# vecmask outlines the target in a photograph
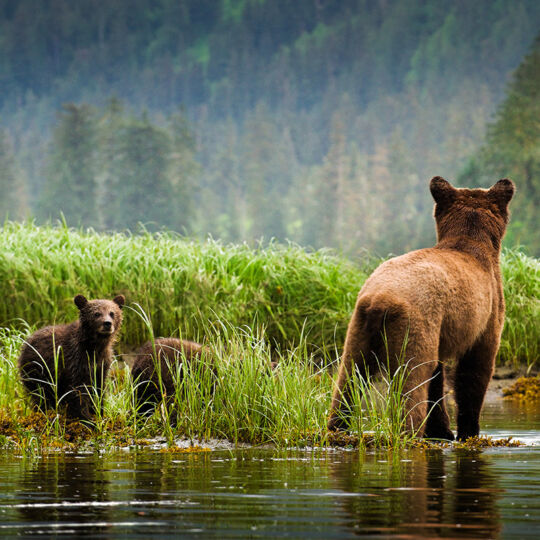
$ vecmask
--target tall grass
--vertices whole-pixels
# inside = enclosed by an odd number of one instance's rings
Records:
[[[107,382],[103,416],[99,414],[91,430],[86,430],[102,448],[109,441],[112,445],[120,438],[127,442],[164,435],[171,446],[179,436],[194,439],[226,439],[235,443],[273,443],[278,446],[326,443],[326,425],[333,384],[332,376],[327,369],[319,367],[308,352],[305,341],[292,351],[277,352],[265,342],[263,329],[238,329],[224,323],[205,330],[210,340],[207,360],[212,361],[215,371],[201,367],[200,363],[186,364],[177,382],[173,405],[166,407],[169,396],[163,396],[163,402],[150,417],[138,415],[134,398],[134,384],[128,369],[121,362],[114,366]],[[70,432],[63,418],[54,411],[36,426],[28,426],[28,421],[20,419],[30,416],[29,401],[18,378],[16,363],[17,348],[8,345],[24,339],[20,331],[4,331],[0,345],[1,356],[0,376],[3,386],[11,388],[10,400],[0,394],[0,417],[12,419],[12,425],[26,425],[25,432],[17,431],[16,438],[23,448],[36,449],[29,441],[41,441],[37,446],[60,440]],[[386,409],[382,406],[379,416],[373,413],[381,395],[375,395],[369,385],[358,385],[359,390],[354,405],[363,421],[356,428],[362,433],[377,433],[377,443],[398,446],[408,439],[401,436],[404,425],[399,413],[391,406],[392,415],[385,419]],[[390,395],[390,403],[397,403],[400,398]],[[272,370],[271,360],[277,358],[278,366]]]
[[[518,250],[505,250],[502,259],[502,267],[506,304],[506,319],[499,354],[501,360],[510,363],[527,365],[529,369],[538,368],[538,361],[540,357],[540,260],[527,256]]]
[[[0,231],[0,326],[21,327],[21,320],[36,326],[73,320],[78,316],[72,299],[78,292],[94,298],[125,294],[129,304],[137,304],[151,316],[155,336],[177,335],[180,329],[184,338],[204,340],[206,328],[214,322],[225,321],[233,327],[256,326],[265,329],[264,340],[277,350],[292,350],[301,344],[320,358],[342,347],[348,323],[359,289],[374,266],[374,261],[368,258],[359,265],[326,250],[311,252],[294,245],[271,244],[253,249],[247,245],[224,245],[217,241],[190,241],[172,234],[103,234],[66,228],[7,222]],[[507,317],[498,362],[532,365],[540,355],[539,294],[539,261],[516,251],[503,252],[502,261],[507,309]],[[143,320],[126,310],[120,348],[140,344],[148,338]]]
[[[0,231],[0,290],[3,300],[0,306],[0,326],[13,325],[18,317],[38,326],[73,319],[78,315],[72,299],[78,292],[94,298],[125,294],[128,302],[137,303],[151,316],[156,335],[171,335],[181,327],[185,336],[202,338],[207,321],[225,320],[237,327],[254,323],[266,326],[266,341],[283,347],[296,345],[302,332],[313,346],[324,348],[342,340],[357,293],[367,274],[348,261],[323,250],[311,253],[293,245],[273,245],[253,249],[245,245],[224,246],[218,241],[197,242],[166,234],[131,236],[127,234],[100,234],[27,224],[6,223]],[[122,342],[133,345],[144,341],[145,329],[141,318],[126,316],[122,333]]]

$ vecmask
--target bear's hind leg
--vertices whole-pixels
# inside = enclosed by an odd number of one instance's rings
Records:
[[[479,341],[457,361],[455,380],[455,395],[458,411],[457,421],[458,429],[458,439],[462,440],[479,435],[479,418],[484,399],[493,371],[497,347],[483,341]]]
[[[424,433],[424,437],[428,438],[450,440],[454,440],[454,435],[450,428],[450,422],[444,401],[444,369],[443,364],[439,361],[434,371],[431,379],[429,383],[428,394],[428,416]]]
[[[365,336],[363,332],[363,314],[359,314],[359,310],[355,310],[349,325],[337,379],[333,394],[327,426],[328,431],[344,430],[349,427],[349,419],[351,415],[352,394],[351,390],[352,378],[355,369],[357,370],[360,377],[367,380],[369,374],[368,371],[371,366],[366,365],[370,357],[369,348],[364,344],[369,340],[369,336]]]

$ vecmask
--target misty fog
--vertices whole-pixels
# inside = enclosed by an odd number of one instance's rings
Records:
[[[517,148],[512,156],[500,156],[496,149],[506,99],[516,87],[515,69],[526,64],[540,29],[540,3],[534,0],[464,1],[445,0],[331,1],[309,0],[137,0],[31,2],[23,0],[0,0],[0,212],[9,219],[64,220],[71,226],[108,230],[172,230],[195,238],[216,237],[228,242],[267,240],[294,241],[304,246],[337,248],[352,256],[366,249],[384,255],[429,245],[435,240],[428,181],[436,174],[462,185],[492,185],[501,176],[513,175],[519,192],[512,211],[518,218],[506,241],[525,244],[533,253],[540,249],[530,230],[539,219],[531,205],[539,197],[540,171],[537,154],[531,153],[532,166]],[[533,132],[531,145],[538,150],[538,133]]]

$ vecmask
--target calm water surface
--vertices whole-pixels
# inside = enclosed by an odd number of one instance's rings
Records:
[[[527,443],[527,447],[483,450],[479,452],[452,450],[392,452],[388,451],[300,450],[223,450],[194,454],[164,454],[149,451],[49,456],[24,459],[9,453],[0,454],[0,534],[5,536],[78,537],[106,538],[123,537],[276,538],[350,538],[359,536],[377,538],[447,537],[452,538],[540,538],[540,412],[538,408],[524,410],[510,404],[487,406],[482,424],[486,433],[498,437],[511,435]]]

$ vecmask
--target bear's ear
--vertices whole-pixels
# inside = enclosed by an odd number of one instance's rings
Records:
[[[499,208],[502,212],[506,211],[507,206],[513,196],[515,191],[515,187],[514,183],[510,180],[505,178],[500,180],[495,184],[488,190],[488,196],[492,201],[496,203]]]
[[[77,306],[79,310],[81,310],[87,305],[88,301],[84,296],[79,294],[80,295],[75,296],[74,301],[75,305]]]
[[[123,307],[125,302],[125,298],[124,295],[118,295],[112,300],[122,309]]]
[[[430,184],[430,190],[434,200],[438,204],[447,204],[452,202],[455,198],[457,191],[450,183],[440,176],[436,176],[431,179]]]

